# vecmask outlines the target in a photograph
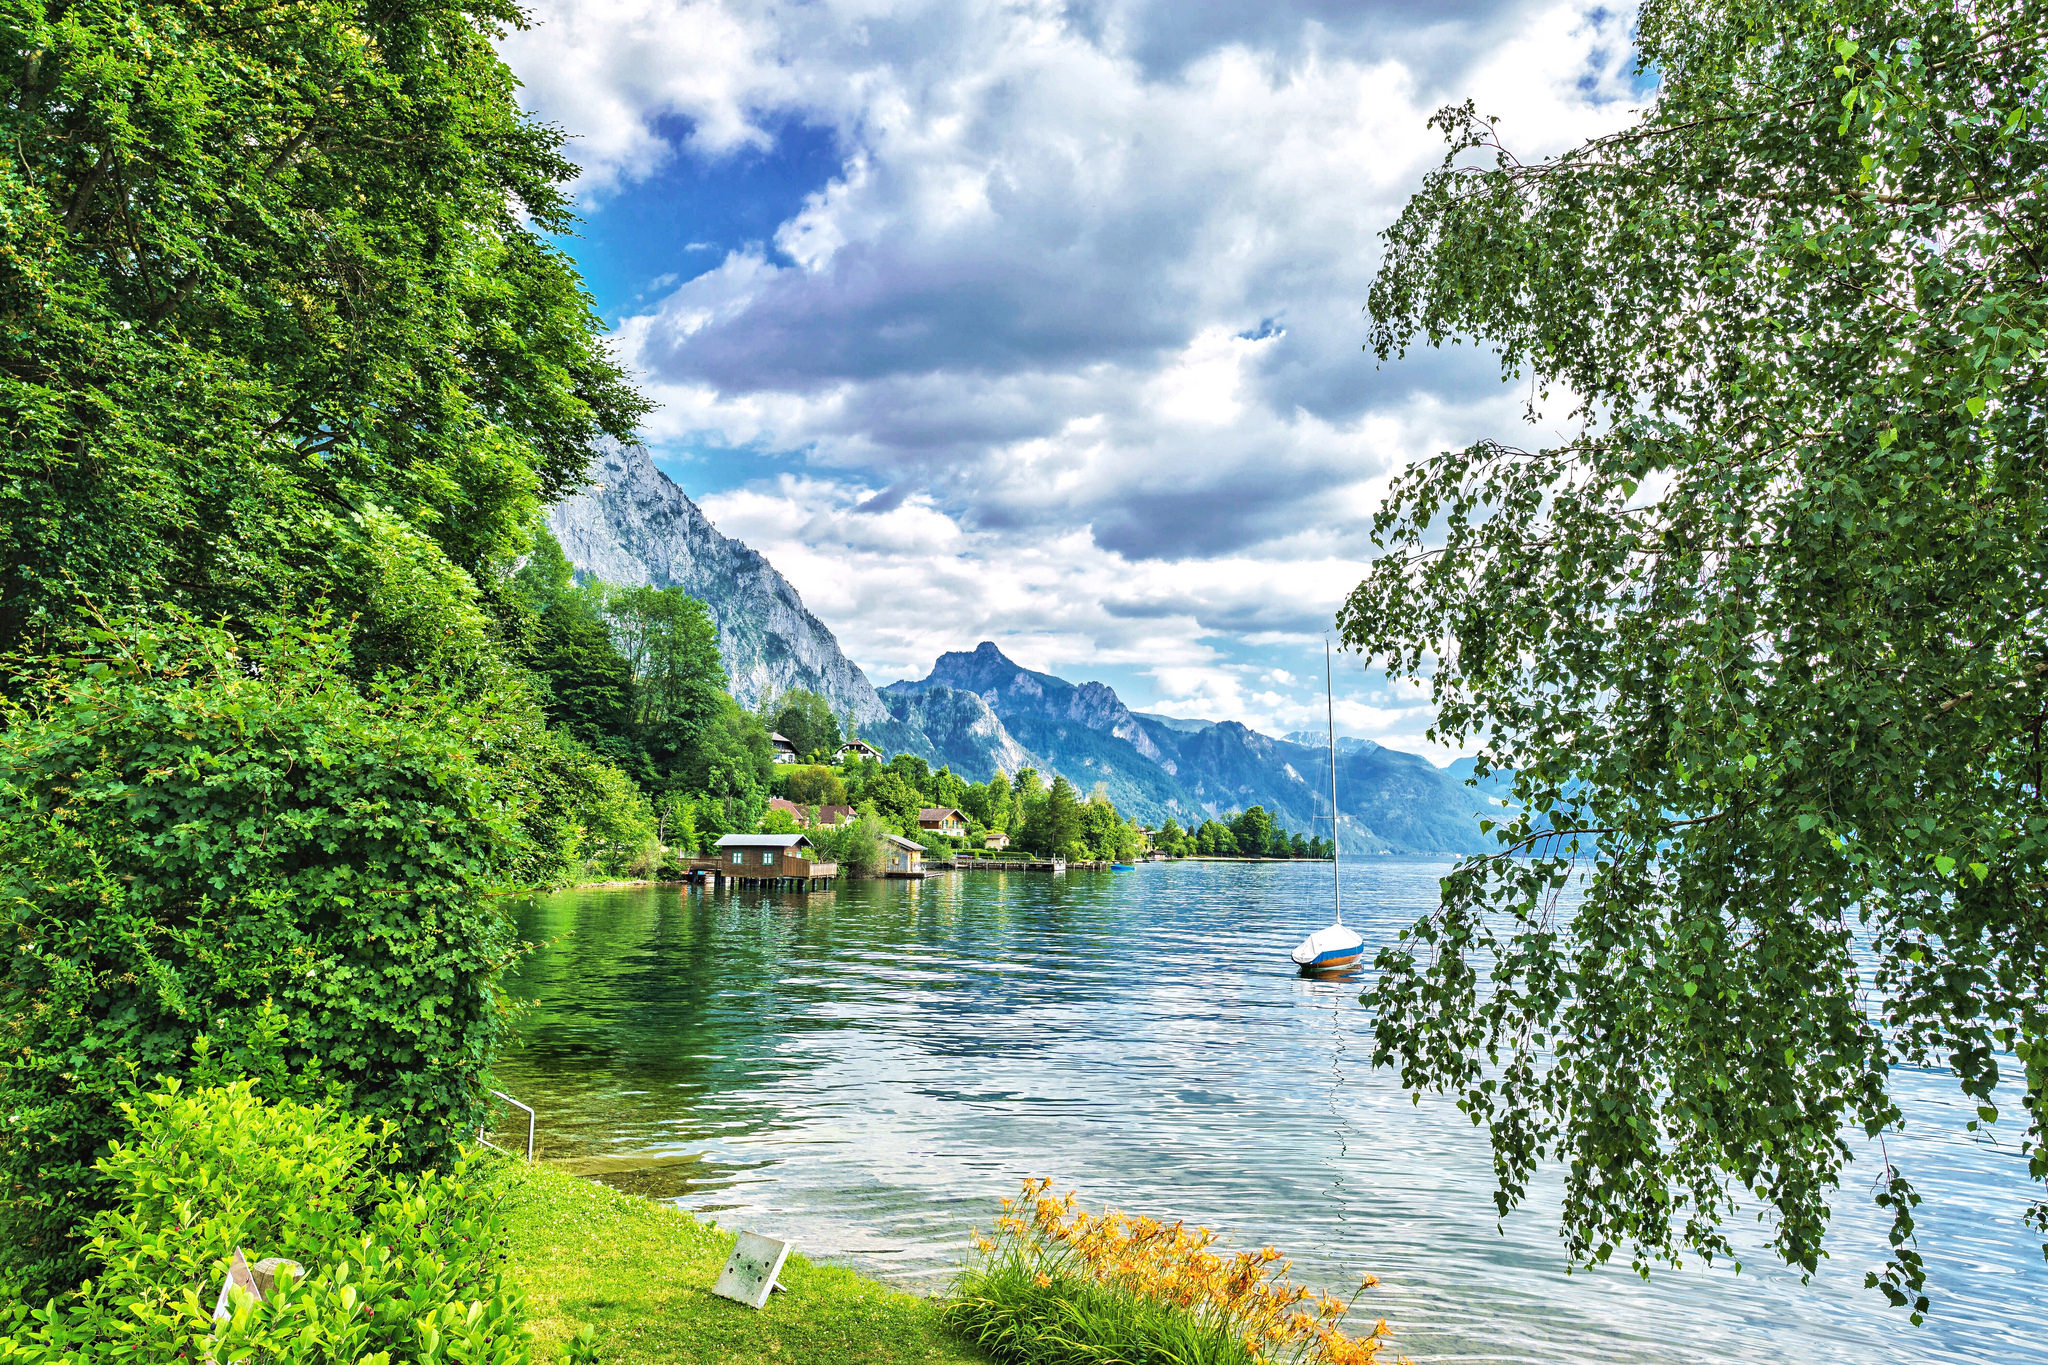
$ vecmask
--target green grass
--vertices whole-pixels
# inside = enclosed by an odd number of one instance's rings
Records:
[[[510,1275],[525,1295],[537,1340],[536,1360],[555,1361],[585,1323],[595,1328],[597,1355],[608,1365],[911,1365],[980,1365],[989,1358],[951,1335],[941,1323],[936,1305],[835,1267],[819,1266],[792,1254],[779,1279],[789,1287],[759,1312],[709,1293],[731,1249],[733,1236],[674,1210],[538,1164],[506,1167]]]

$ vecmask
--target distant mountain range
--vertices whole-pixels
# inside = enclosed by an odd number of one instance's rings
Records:
[[[616,583],[680,587],[711,609],[735,695],[746,705],[789,688],[803,687],[827,696],[865,739],[887,752],[912,752],[974,780],[1027,767],[1063,774],[1086,794],[1100,787],[1124,811],[1153,826],[1171,817],[1186,825],[1259,803],[1292,830],[1321,832],[1327,819],[1329,751],[1321,736],[1300,731],[1278,740],[1234,722],[1209,722],[1134,712],[1105,683],[1079,683],[1023,668],[990,643],[939,657],[928,677],[876,689],[778,571],[759,553],[717,532],[699,508],[638,448],[612,447],[592,465],[589,486],[549,510],[548,524],[578,572]],[[1462,853],[1492,846],[1476,822],[1489,803],[1451,771],[1368,741],[1344,738],[1336,746],[1342,846],[1346,852]]]

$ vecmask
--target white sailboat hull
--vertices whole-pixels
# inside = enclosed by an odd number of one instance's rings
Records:
[[[1339,923],[1314,932],[1292,951],[1291,957],[1295,964],[1305,970],[1319,971],[1344,969],[1356,964],[1363,954],[1364,942],[1356,932]]]

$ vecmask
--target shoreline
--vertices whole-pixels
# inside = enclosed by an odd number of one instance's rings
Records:
[[[540,1360],[562,1359],[581,1329],[591,1327],[598,1358],[612,1365],[662,1365],[681,1360],[715,1360],[727,1365],[782,1365],[801,1360],[867,1365],[984,1365],[990,1358],[940,1325],[936,1301],[910,1294],[845,1267],[820,1264],[793,1250],[778,1279],[787,1288],[757,1311],[709,1292],[733,1244],[734,1232],[651,1198],[619,1191],[593,1178],[551,1168],[546,1161],[506,1167],[507,1276],[525,1298]]]

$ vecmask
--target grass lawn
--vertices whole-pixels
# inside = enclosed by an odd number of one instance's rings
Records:
[[[526,1296],[541,1361],[555,1360],[585,1323],[595,1326],[597,1352],[606,1365],[834,1365],[838,1362],[884,1365],[985,1363],[988,1357],[954,1339],[938,1323],[934,1305],[839,1268],[818,1266],[792,1254],[779,1279],[789,1287],[759,1312],[709,1293],[732,1247],[733,1236],[670,1208],[544,1166],[508,1166],[507,1228],[510,1236],[510,1273]]]

